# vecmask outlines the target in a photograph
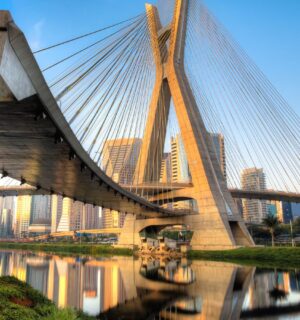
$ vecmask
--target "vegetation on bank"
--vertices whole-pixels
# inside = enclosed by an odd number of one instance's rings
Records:
[[[196,259],[218,261],[224,261],[238,263],[240,264],[253,265],[261,267],[270,267],[293,268],[299,268],[300,264],[300,247],[257,247],[255,248],[241,248],[232,250],[212,251],[192,250],[188,253],[188,257],[192,259]]]
[[[0,320],[36,320],[40,319],[49,320],[74,320],[76,319],[87,320],[95,319],[86,315],[81,312],[78,312],[72,309],[58,309],[53,302],[48,299],[36,290],[26,283],[20,281],[13,277],[5,276],[0,278]]]
[[[129,256],[133,254],[133,252],[131,249],[123,248],[116,248],[110,245],[90,244],[66,243],[27,243],[5,242],[0,242],[0,248],[5,249],[32,250],[30,251],[42,251],[51,253],[66,254],[75,254],[106,255],[123,255]]]

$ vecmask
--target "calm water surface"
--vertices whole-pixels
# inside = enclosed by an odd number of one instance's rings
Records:
[[[125,257],[104,258],[84,257],[61,257],[49,254],[11,251],[1,250],[0,255],[0,275],[13,275],[23,281],[27,282],[61,307],[74,307],[94,316],[99,315],[99,319],[172,319],[176,320],[217,319],[300,319],[300,270],[261,269],[250,267],[242,267],[232,264],[218,262],[177,260],[136,259]]]

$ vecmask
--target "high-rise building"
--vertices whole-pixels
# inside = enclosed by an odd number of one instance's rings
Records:
[[[104,146],[103,151],[103,167],[107,175],[111,177],[115,182],[126,185],[131,185],[134,179],[134,175],[137,163],[142,142],[142,139],[132,138],[125,138],[123,139],[119,139],[107,140]],[[103,227],[105,228],[120,227],[124,225],[125,214],[117,211],[111,210],[104,208],[102,214],[102,219]]]
[[[291,222],[289,221],[293,221],[292,206],[293,205],[289,202],[282,202],[282,222],[286,224],[289,223]]]
[[[33,197],[32,195],[31,206],[31,219],[30,224],[34,224],[36,220],[40,221],[41,219],[47,221],[49,225],[51,221],[51,197],[46,195],[34,195]]]
[[[72,199],[65,197],[62,202],[62,213],[59,221],[57,227],[57,231],[65,231],[80,230],[81,226],[83,211],[84,204],[81,202],[77,201],[73,201]]]
[[[125,139],[119,139],[107,140],[104,145],[103,152],[103,167],[107,175],[111,177],[115,182],[122,184],[130,184],[133,182],[135,170],[139,155],[140,148],[143,140],[135,138],[128,139],[124,138]]]
[[[52,195],[51,198],[51,231],[52,233],[56,232],[60,221],[62,216],[63,202],[63,197],[60,195]]]
[[[224,137],[222,134],[216,133],[210,133],[211,138],[212,136],[213,145],[217,158],[218,161],[221,168],[222,173],[226,181],[227,178],[226,171],[226,165],[225,150]]]
[[[0,220],[0,238],[7,238],[12,236],[12,225],[13,217],[10,210],[3,208],[1,213]]]
[[[28,236],[30,220],[31,210],[31,196],[27,195],[21,195],[23,196],[18,196],[17,201],[16,217],[15,236],[18,238],[20,238]]]
[[[300,203],[293,203],[291,204],[292,208],[293,219],[295,220],[299,218],[300,216]]]
[[[171,137],[171,179],[172,183],[188,183],[191,179],[189,171],[188,164],[184,147],[182,139],[180,134],[178,134],[174,137]],[[183,201],[177,202],[172,204],[173,209],[185,209],[189,210],[193,206],[192,201],[186,200],[188,201]]]
[[[102,222],[103,228],[119,228],[123,227],[124,222],[125,218],[125,213],[116,211],[117,210],[103,209],[102,212]]]
[[[265,176],[263,169],[253,168],[243,169],[241,180],[242,180],[242,187],[244,190],[255,191],[262,191],[266,189],[266,185]],[[267,211],[266,201],[262,200],[257,200],[243,199],[243,214],[245,221],[252,223],[261,223],[263,219],[266,215]]]
[[[172,178],[172,173],[171,158],[171,154],[169,151],[168,153],[164,153],[163,155],[161,167],[160,176],[160,182],[163,183],[170,183]]]
[[[0,238],[5,238],[12,237],[13,235],[13,220],[16,206],[15,204],[16,200],[16,196],[7,196],[2,198],[0,198]]]
[[[178,134],[174,137],[171,137],[171,163],[172,181],[173,183],[180,182],[190,182],[190,176],[186,154],[184,148],[183,142],[180,134]]]
[[[91,205],[92,204],[86,204],[83,209],[82,223],[81,228],[86,230],[91,229],[96,229],[100,228],[99,221],[99,207]]]
[[[65,197],[62,202],[62,212],[59,220],[57,224],[57,232],[68,231],[72,230],[71,229],[71,222],[72,206],[73,200],[69,198]]]

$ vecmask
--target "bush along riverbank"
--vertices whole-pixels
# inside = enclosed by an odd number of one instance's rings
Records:
[[[48,299],[36,290],[26,283],[20,281],[13,277],[5,276],[0,278],[0,320],[36,320],[40,319],[49,320],[73,320],[77,319],[86,320],[91,320],[96,318],[90,317],[82,313],[71,309],[58,309],[53,302]]]
[[[110,245],[89,244],[67,243],[27,243],[5,242],[0,242],[0,249],[14,249],[19,250],[42,251],[51,253],[68,254],[78,254],[101,255],[118,255],[129,256],[133,255],[133,250],[125,248],[116,248]]]
[[[242,264],[252,265],[266,267],[298,268],[299,268],[300,264],[300,247],[260,247],[258,248],[240,248],[232,250],[215,251],[211,251],[191,250],[188,254],[189,259],[199,259],[204,260],[223,261],[232,262]]]

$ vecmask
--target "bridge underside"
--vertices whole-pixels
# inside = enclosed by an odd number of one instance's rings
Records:
[[[21,101],[0,101],[0,169],[11,177],[42,189],[23,190],[24,194],[46,194],[55,193],[88,203],[120,211],[153,216],[155,208],[151,211],[146,206],[142,208],[138,201],[139,197],[135,200],[135,196],[119,187],[119,192],[113,189],[107,183],[96,178],[95,174],[89,170],[80,158],[75,155],[63,135],[58,130],[44,108],[38,97],[34,95]]]

